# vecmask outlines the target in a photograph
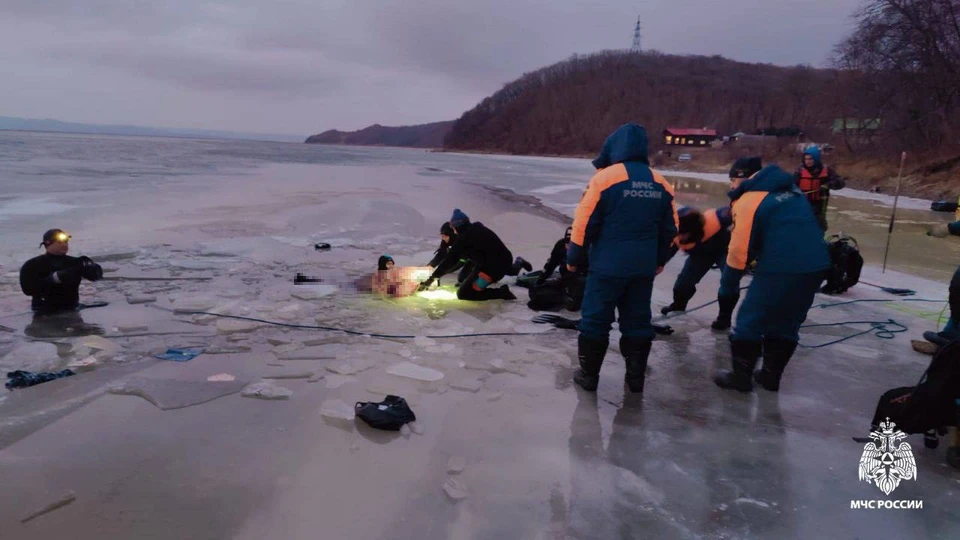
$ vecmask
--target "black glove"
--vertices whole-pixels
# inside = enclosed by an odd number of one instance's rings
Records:
[[[422,292],[426,290],[433,283],[434,279],[432,276],[425,281],[420,283],[420,284],[417,289],[417,292]]]
[[[50,275],[50,279],[53,283],[68,284],[74,283],[80,281],[83,269],[82,266],[78,265],[56,271]]]
[[[85,263],[82,267],[82,277],[90,281],[97,281],[103,278],[103,271],[101,266],[91,261],[90,260],[89,264]]]

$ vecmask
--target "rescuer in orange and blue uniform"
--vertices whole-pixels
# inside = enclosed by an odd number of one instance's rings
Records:
[[[648,137],[644,128],[635,124],[625,124],[608,137],[599,156],[592,164],[599,170],[591,180],[577,208],[567,257],[568,269],[572,271],[584,263],[589,252],[589,269],[579,328],[578,353],[580,368],[574,378],[575,382],[587,391],[596,391],[599,374],[606,352],[615,311],[619,313],[620,349],[626,361],[625,382],[631,392],[643,392],[645,370],[654,334],[651,322],[651,299],[654,277],[661,272],[669,257],[671,245],[677,233],[677,217],[673,189],[660,174],[650,169],[648,159]]]
[[[812,144],[804,150],[802,166],[794,173],[794,181],[805,195],[821,228],[825,232],[828,227],[826,216],[829,197],[831,189],[841,189],[845,187],[845,181],[837,174],[835,170],[822,164],[820,148]]]
[[[830,260],[818,223],[805,198],[794,183],[791,175],[777,166],[769,165],[731,191],[734,224],[724,274],[731,273],[739,278],[754,261],[753,279],[739,311],[731,338],[732,370],[718,373],[713,380],[721,387],[748,392],[752,390],[751,374],[759,359],[763,356],[763,366],[754,376],[755,381],[769,391],[778,391],[782,372],[795,351],[799,338],[799,330],[830,265]]]
[[[732,223],[731,211],[729,205],[701,212],[692,208],[683,207],[679,209],[679,229],[678,236],[670,251],[671,258],[682,249],[688,256],[673,288],[673,302],[660,310],[665,315],[675,311],[685,311],[689,300],[696,294],[696,286],[714,265],[724,268],[730,236],[729,228]],[[716,330],[726,330],[730,325],[730,316],[739,296],[739,291],[735,290],[735,295],[731,304],[725,295],[718,295],[725,300],[721,306],[721,312],[713,326]],[[729,311],[725,313],[724,307],[729,307]]]

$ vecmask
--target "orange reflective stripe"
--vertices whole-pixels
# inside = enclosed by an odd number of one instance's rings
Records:
[[[738,270],[745,270],[748,263],[748,253],[754,219],[757,209],[769,192],[747,192],[734,202],[732,208],[733,226],[730,243],[728,248],[727,265]]]
[[[716,209],[710,209],[703,213],[705,220],[703,237],[702,242],[706,242],[721,230],[721,226],[720,221],[717,215]]]
[[[703,230],[704,234],[699,243],[704,243],[718,233],[721,229],[721,225],[715,209],[711,209],[704,212],[703,215],[705,219]],[[679,234],[674,243],[678,245],[683,251],[690,251],[698,245],[697,243],[691,243],[681,244],[679,241]]]
[[[586,228],[590,218],[595,210],[603,191],[612,185],[630,179],[626,169],[622,162],[600,170],[590,180],[586,190],[574,213],[574,221],[571,233],[571,242],[580,246],[584,246]]]
[[[671,196],[671,204],[675,228],[679,231],[679,219],[676,206],[675,193],[672,185],[658,172],[651,169],[651,172],[654,180],[664,188],[667,193]]]

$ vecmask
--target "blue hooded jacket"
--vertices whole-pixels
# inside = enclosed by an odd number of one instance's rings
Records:
[[[777,166],[769,165],[728,194],[733,202],[733,215],[734,225],[728,252],[727,266],[743,271],[752,261],[756,261],[755,273],[811,273],[826,270],[831,264],[822,232],[806,199],[794,183],[792,175]]]
[[[808,155],[812,157],[814,161],[814,167],[822,167],[822,161],[821,150],[816,145],[811,145],[804,150],[804,155]]]
[[[574,266],[582,266],[589,252],[590,271],[613,277],[655,276],[657,267],[665,265],[670,256],[670,247],[677,233],[677,217],[673,189],[660,174],[648,167],[647,134],[643,127],[635,124],[625,124],[608,137],[599,156],[593,163],[599,170],[590,181],[576,210],[570,244],[567,251],[567,262]]]

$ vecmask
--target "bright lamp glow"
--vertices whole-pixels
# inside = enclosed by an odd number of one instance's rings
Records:
[[[417,296],[430,300],[456,300],[457,296],[455,292],[439,289],[434,290],[426,291],[417,293]]]

